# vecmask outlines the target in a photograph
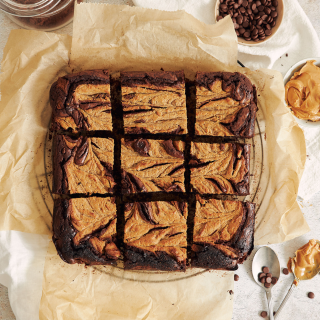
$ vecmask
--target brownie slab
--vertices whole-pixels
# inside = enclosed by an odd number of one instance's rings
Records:
[[[53,139],[53,188],[52,192],[58,194],[84,194],[101,193],[99,194],[113,193],[113,189],[115,185],[113,175],[114,147],[114,143],[113,139],[83,137],[75,138],[63,135],[55,135]]]
[[[124,127],[125,133],[131,133],[133,129],[139,128],[144,129],[143,132],[153,133],[183,134],[187,133],[187,115],[185,89],[185,81],[183,71],[175,72],[125,72],[121,73],[121,84]]]
[[[191,173],[191,185],[193,190],[200,194],[225,194],[248,195],[250,190],[249,181],[250,174],[249,170],[250,160],[250,145],[244,144],[227,143],[223,144],[216,144],[192,142],[191,145],[191,159],[189,164]]]
[[[237,137],[250,138],[254,136],[254,132],[257,106],[257,99],[255,86],[253,86],[248,78],[244,75],[240,73],[220,72],[214,72],[208,73],[202,72],[198,72],[196,76],[196,117],[195,132],[197,135],[218,136],[233,136]]]
[[[183,202],[175,202],[158,201],[154,202],[143,202],[127,203],[125,207],[125,218],[124,241],[125,245],[124,260],[125,269],[144,270],[185,271],[187,255],[186,251],[187,243],[186,235],[187,227],[187,203]]]
[[[95,265],[114,264],[121,254],[116,244],[116,206],[114,198],[106,198],[90,197],[92,198],[62,199],[58,199],[54,202],[53,225],[53,241],[60,256],[64,261],[71,264],[76,263],[83,263],[91,265]]]
[[[161,191],[166,192],[185,192],[184,181],[184,141],[161,140],[157,140],[138,138],[136,139],[121,139],[121,145],[122,193],[157,192]]]
[[[91,70],[67,75],[58,79],[52,86],[50,92],[50,103],[53,111],[52,118],[52,128],[54,131],[61,130],[68,130],[73,132],[103,130],[112,131],[112,121],[110,95],[110,83],[109,72],[106,70]]]
[[[196,211],[194,221],[194,227],[192,251],[191,262],[191,266],[204,268],[228,270],[236,270],[238,267],[237,263],[242,263],[250,254],[253,249],[254,245],[255,208],[255,204],[247,202],[211,199],[206,200],[197,195]]]

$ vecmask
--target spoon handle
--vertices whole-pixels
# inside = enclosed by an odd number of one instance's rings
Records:
[[[269,314],[269,318],[270,320],[274,320],[273,311],[273,303],[272,292],[271,290],[267,290],[266,292],[268,304]]]
[[[280,306],[276,313],[276,314],[274,318],[274,319],[278,319],[279,315],[284,307],[286,303],[289,299],[297,286],[297,282],[295,281],[294,281],[291,286],[286,296]]]

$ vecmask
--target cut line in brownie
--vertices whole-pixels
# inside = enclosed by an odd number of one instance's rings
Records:
[[[196,76],[196,118],[195,131],[196,135],[217,136],[232,136],[246,138],[251,138],[254,136],[257,105],[257,97],[255,87],[246,76],[240,73],[222,72],[198,72]]]
[[[54,203],[53,224],[53,241],[56,247],[58,253],[62,260],[70,264],[79,263],[84,263],[90,265],[104,265],[115,264],[120,255],[120,252],[116,244],[116,224],[117,222],[115,198],[110,198],[89,197],[91,198],[63,199],[56,199]]]
[[[143,202],[127,203],[125,206],[125,218],[124,241],[125,245],[124,254],[124,265],[125,269],[142,270],[185,271],[186,267],[187,251],[186,253],[187,241],[187,203],[174,201],[170,202],[164,201],[156,201],[152,202]]]
[[[122,103],[123,108],[124,128],[125,133],[130,133],[138,128],[142,129],[142,133],[148,133],[183,134],[187,134],[187,116],[184,71],[164,72],[121,72],[121,79]]]
[[[211,199],[206,200],[197,195],[196,211],[194,221],[194,226],[193,241],[191,257],[191,266],[195,267],[226,270],[236,270],[238,267],[238,263],[243,263],[253,250],[254,244],[255,210],[255,204],[247,202]]]
[[[84,137],[74,138],[64,135],[55,135],[53,139],[53,188],[52,192],[56,194],[90,194],[94,193],[101,194],[113,193],[115,185],[113,174],[114,150],[114,141],[110,138],[102,138]]]
[[[191,174],[191,184],[192,190],[200,194],[223,194],[246,195],[250,194],[250,187],[249,183],[250,173],[249,169],[250,161],[250,145],[244,144],[227,143],[223,144],[209,143],[191,142],[191,159],[189,163]]]
[[[50,103],[53,111],[52,118],[52,128],[54,131],[61,130],[68,130],[73,132],[88,131],[96,131],[101,130],[108,131],[112,131],[112,120],[110,94],[110,80],[108,70],[90,70],[77,73],[70,74],[60,78],[52,85],[50,92]]]
[[[184,175],[185,171],[184,164],[184,150],[185,144],[183,141],[163,140],[156,140],[150,139],[139,138],[135,139],[121,139],[121,174],[122,194],[146,192],[185,192],[184,181]]]

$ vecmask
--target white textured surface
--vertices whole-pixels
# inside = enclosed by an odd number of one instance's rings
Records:
[[[233,320],[248,320],[259,319],[259,313],[267,308],[266,300],[264,291],[255,283],[251,276],[251,264],[256,248],[250,258],[239,269],[237,273],[240,277],[239,281],[235,283],[234,307]],[[317,277],[311,281],[301,282],[279,319],[288,320],[300,320],[304,319],[313,320],[320,320],[320,276]],[[320,238],[320,193],[318,193],[307,202],[301,202],[302,209],[311,228],[311,232],[303,236],[282,244],[270,246],[277,252],[280,259],[281,267],[285,267],[288,258],[294,254],[295,250],[307,242],[311,238]],[[320,0],[298,0],[310,19],[320,37],[320,21],[319,17],[320,7]],[[2,60],[3,49],[11,30],[19,28],[0,11],[0,59]],[[287,292],[293,279],[292,276],[281,275],[280,281],[278,282],[273,291],[275,302],[275,310],[276,310]],[[8,294],[6,288],[0,285],[0,320],[14,320],[15,318],[11,310],[8,298]],[[121,4],[132,4],[132,1],[118,0],[110,0],[103,2]],[[291,66],[286,64],[285,57],[282,57],[280,64],[282,70],[286,70]],[[59,30],[59,33],[66,33],[71,34],[71,24]],[[306,296],[309,291],[315,292],[315,298],[313,301]]]

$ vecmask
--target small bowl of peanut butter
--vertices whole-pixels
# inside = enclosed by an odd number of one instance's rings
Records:
[[[286,103],[295,117],[299,125],[304,128],[318,126],[320,125],[320,57],[316,58],[312,58],[301,60],[290,68],[284,77],[285,91],[285,97]]]

